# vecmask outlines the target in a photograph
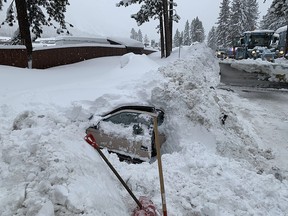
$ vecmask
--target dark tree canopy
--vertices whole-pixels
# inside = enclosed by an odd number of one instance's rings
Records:
[[[230,35],[229,31],[230,27],[230,19],[231,11],[230,4],[230,0],[223,0],[220,7],[220,13],[219,15],[217,25],[218,23],[217,32],[217,45],[220,47],[228,47],[230,44]]]
[[[168,1],[169,0],[152,0],[154,1],[148,0],[121,0],[116,6],[120,7],[121,6],[128,6],[132,4],[141,4],[140,10],[136,14],[132,14],[131,17],[136,20],[137,24],[141,25],[146,22],[149,22],[150,19],[159,19],[159,26],[158,26],[160,34],[161,48],[162,56],[168,57],[172,50],[172,20],[177,21],[181,18],[173,12],[173,7],[178,5],[172,0]]]
[[[56,28],[55,24],[57,23],[59,24],[58,33],[66,29],[67,30],[65,19],[66,6],[69,5],[68,0],[26,0],[28,19],[29,24],[32,32],[35,36],[35,38],[41,37],[42,32],[43,34],[42,26],[52,26]],[[9,26],[13,26],[15,24],[17,17],[17,11],[14,6],[14,2],[13,0],[9,7],[8,5],[8,10],[6,20],[2,24],[7,23]],[[0,8],[3,9],[3,2],[8,2],[5,0],[0,0]]]
[[[257,0],[222,0],[220,7],[220,11],[217,24],[218,24],[216,32],[217,36],[217,43],[218,47],[222,47],[226,48],[233,45],[233,41],[238,37],[245,31],[254,31],[257,27],[257,23],[259,15],[259,8]]]
[[[207,42],[208,48],[209,46],[212,50],[216,50],[217,48],[217,41],[216,28],[214,25],[209,32],[208,35]]]
[[[203,22],[199,20],[198,16],[192,20],[191,25],[191,42],[203,42],[205,39],[205,35],[204,28],[202,23]]]
[[[268,10],[267,14],[264,16],[260,24],[262,28],[275,30],[282,26],[287,25],[288,19],[288,0],[273,0],[269,9]]]

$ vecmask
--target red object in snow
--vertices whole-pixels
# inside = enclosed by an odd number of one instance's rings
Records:
[[[139,199],[140,202],[142,206],[141,210],[138,206],[134,211],[133,216],[156,216],[160,214],[157,214],[156,207],[151,200],[144,196],[140,196]]]

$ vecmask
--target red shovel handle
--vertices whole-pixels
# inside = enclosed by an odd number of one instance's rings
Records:
[[[84,138],[85,141],[89,144],[95,148],[99,147],[98,146],[94,137],[92,134],[87,134]]]

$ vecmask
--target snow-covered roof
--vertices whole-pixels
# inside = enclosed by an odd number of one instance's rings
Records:
[[[11,39],[12,38],[8,37],[0,36],[0,41],[7,41]]]
[[[104,37],[83,37],[67,36],[59,36],[61,37],[56,37],[55,39],[56,43],[58,41],[74,41],[82,43],[86,42],[87,43],[104,43],[108,44],[108,42],[106,38]]]
[[[2,45],[4,46],[0,46],[0,49],[25,49],[27,48],[23,45]]]
[[[94,44],[88,43],[82,43],[80,44],[69,44],[59,45],[45,46],[41,46],[33,44],[33,50],[40,50],[49,49],[53,49],[57,48],[58,49],[75,47],[108,47],[113,48],[111,47],[120,48],[125,48],[125,46],[123,45],[115,45],[99,43],[92,43]]]
[[[112,41],[125,46],[128,47],[143,48],[144,48],[144,47],[143,43],[140,42],[136,40],[129,38],[113,37],[107,37],[108,40]]]
[[[263,30],[259,30],[249,31],[245,31],[244,34],[248,34],[259,33],[274,33],[274,30],[269,30],[265,29]]]

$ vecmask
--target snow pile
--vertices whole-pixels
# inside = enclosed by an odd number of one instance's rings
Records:
[[[249,73],[253,73],[253,72],[266,74],[268,75],[270,79],[269,78],[270,81],[283,82],[288,82],[288,62],[287,60],[283,58],[277,59],[276,58],[275,63],[267,62],[269,61],[264,61],[259,58],[255,60],[251,59],[247,59],[239,61],[240,60],[234,61],[236,60],[225,60],[225,62],[227,62],[231,63],[231,66],[239,70],[242,70]]]
[[[120,57],[113,57],[91,60],[68,66],[54,68],[43,71],[22,69],[0,66],[0,123],[0,203],[1,215],[6,216],[14,215],[57,216],[84,215],[130,215],[136,206],[134,202],[110,171],[94,149],[83,141],[86,128],[96,123],[100,115],[122,104],[153,104],[165,110],[165,121],[161,127],[167,136],[167,140],[162,149],[163,154],[162,158],[168,213],[175,216],[198,215],[220,216],[241,215],[276,215],[285,216],[288,212],[288,196],[287,167],[274,167],[272,161],[275,156],[273,150],[260,147],[262,141],[255,131],[254,124],[242,116],[250,115],[249,110],[261,110],[233,92],[217,89],[219,82],[219,65],[211,50],[201,43],[181,48],[181,59],[178,59],[178,50],[174,50],[170,58],[162,60],[147,56],[130,54]],[[115,154],[109,154],[104,150],[105,154],[116,168],[137,197],[144,195],[150,198],[161,210],[161,201],[157,163],[131,164],[120,162]],[[15,86],[15,75],[19,81]],[[93,120],[88,120],[93,113]],[[158,69],[159,61],[162,66]]]

